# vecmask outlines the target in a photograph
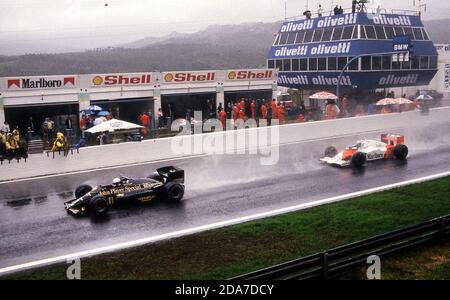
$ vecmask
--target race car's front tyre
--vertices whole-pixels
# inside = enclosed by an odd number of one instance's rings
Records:
[[[80,185],[80,186],[76,188],[75,192],[75,196],[77,199],[82,197],[88,193],[92,190],[92,187],[89,185]]]
[[[99,195],[94,197],[89,201],[89,209],[92,214],[96,216],[105,215],[109,209],[109,205],[106,197]]]
[[[397,159],[401,160],[405,160],[408,155],[409,151],[407,146],[403,144],[399,144],[395,146],[394,151],[394,157]]]
[[[363,166],[365,164],[366,160],[366,156],[364,153],[360,152],[355,152],[357,153],[354,153],[351,159],[351,165],[354,167],[359,168]]]
[[[328,146],[330,147],[327,147],[325,151],[324,156],[330,158],[335,157],[338,153],[337,148],[333,146]]]
[[[184,188],[181,184],[173,182],[170,182],[165,185],[165,187],[167,195],[167,199],[172,202],[176,202],[181,201],[184,195]]]

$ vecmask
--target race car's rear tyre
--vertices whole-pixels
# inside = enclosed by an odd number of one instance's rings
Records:
[[[335,148],[337,147],[331,146],[329,147],[327,147],[324,154],[325,156],[326,157],[331,158],[337,155],[338,153],[337,149]]]
[[[98,216],[106,214],[109,208],[109,205],[106,197],[99,195],[94,197],[89,201],[89,209],[92,214]]]
[[[173,182],[169,182],[169,183],[165,185],[165,187],[167,195],[167,199],[170,201],[176,202],[181,201],[184,195],[184,187],[180,184]]]
[[[357,168],[361,167],[365,164],[366,160],[366,156],[364,153],[360,152],[357,152],[352,156],[351,161],[352,166],[357,167]]]
[[[92,190],[92,187],[88,185],[80,185],[80,186],[76,188],[75,192],[75,196],[77,199],[82,197],[88,193]]]
[[[397,159],[401,160],[405,160],[408,155],[409,151],[407,146],[402,144],[399,144],[395,146],[394,151],[394,157]]]

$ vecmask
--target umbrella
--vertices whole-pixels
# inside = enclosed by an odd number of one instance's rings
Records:
[[[433,97],[432,97],[428,95],[421,95],[417,97],[416,100],[425,100],[430,101],[428,100],[433,100]]]
[[[337,100],[338,98],[337,96],[331,93],[322,91],[324,92],[322,92],[316,93],[309,97],[310,99],[323,100]]]
[[[410,100],[405,98],[398,98],[396,99],[395,100],[395,104],[403,105],[406,104],[411,104],[414,102]]]
[[[101,111],[96,115],[101,116],[106,116],[110,115],[110,112],[108,111]]]
[[[102,116],[98,117],[94,120],[94,125],[98,125],[102,123],[102,122],[106,122],[108,120],[104,117],[100,117]]]
[[[92,115],[96,113],[90,110],[82,110],[81,109],[80,114],[85,115]]]
[[[102,123],[89,129],[90,130],[86,130],[86,132],[94,134],[94,133],[109,132],[113,132],[119,130],[130,130],[139,129],[143,128],[143,126],[115,119],[110,120]]]
[[[385,98],[381,100],[376,103],[377,106],[382,106],[398,104],[398,103],[395,102],[395,99],[391,98]]]
[[[98,112],[96,111],[102,111],[104,110],[100,107],[96,105],[93,105],[89,106],[86,110]]]

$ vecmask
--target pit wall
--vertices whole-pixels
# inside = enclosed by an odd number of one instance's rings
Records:
[[[276,145],[281,144],[304,142],[311,140],[323,139],[375,131],[380,132],[409,127],[424,127],[434,124],[450,125],[450,107],[432,109],[427,117],[416,111],[412,112],[370,116],[305,123],[235,131],[217,132],[208,134],[188,135],[152,140],[147,140],[139,143],[127,143],[81,148],[79,154],[75,153],[66,157],[56,154],[54,158],[45,154],[32,154],[25,163],[22,159],[19,163],[15,161],[5,162],[0,167],[0,181],[6,181],[89,170],[179,158],[205,154],[211,154],[211,149],[215,149],[216,153],[249,153],[254,154],[263,152],[256,149],[255,138],[268,136]],[[247,142],[243,144],[237,142],[246,137]],[[176,162],[167,161],[167,164],[176,164]],[[279,130],[278,138],[274,135]]]

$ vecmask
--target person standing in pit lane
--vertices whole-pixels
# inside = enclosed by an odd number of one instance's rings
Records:
[[[5,145],[6,145],[7,135],[3,130],[4,129],[0,129],[0,155],[2,155],[4,154],[6,150]]]
[[[266,120],[267,118],[267,107],[265,103],[263,102],[262,101],[261,110],[261,119]]]
[[[235,125],[236,123],[236,122],[239,117],[239,111],[238,104],[235,104],[233,107],[233,118]]]
[[[17,149],[19,148],[12,134],[10,133],[8,133],[5,145],[6,153],[9,154],[14,154]]]
[[[276,99],[273,99],[271,105],[271,119],[278,119],[277,110],[278,112],[278,107],[276,101]]]
[[[256,100],[252,99],[250,106],[251,119],[256,120],[256,106],[255,101]]]
[[[231,119],[232,118],[232,114],[233,108],[231,101],[228,101],[226,108],[227,119]]]
[[[245,118],[246,118],[244,110],[241,109],[239,112],[238,127],[240,129],[244,128],[244,126]]]
[[[6,120],[3,125],[2,129],[6,134],[10,133],[10,127],[8,123],[7,122]]]
[[[277,115],[279,120],[279,124],[281,125],[285,124],[285,109],[283,104],[282,104],[278,106]]]
[[[219,107],[219,115],[220,121],[222,125],[222,130],[226,131],[226,122],[227,114],[224,110]]]
[[[16,149],[20,148],[21,146],[20,137],[20,133],[18,125],[17,127],[16,125],[12,133],[12,134],[14,141]]]
[[[144,112],[143,112],[140,117],[140,122],[143,127],[142,132],[143,136],[146,137],[148,133],[150,120],[149,116]]]

